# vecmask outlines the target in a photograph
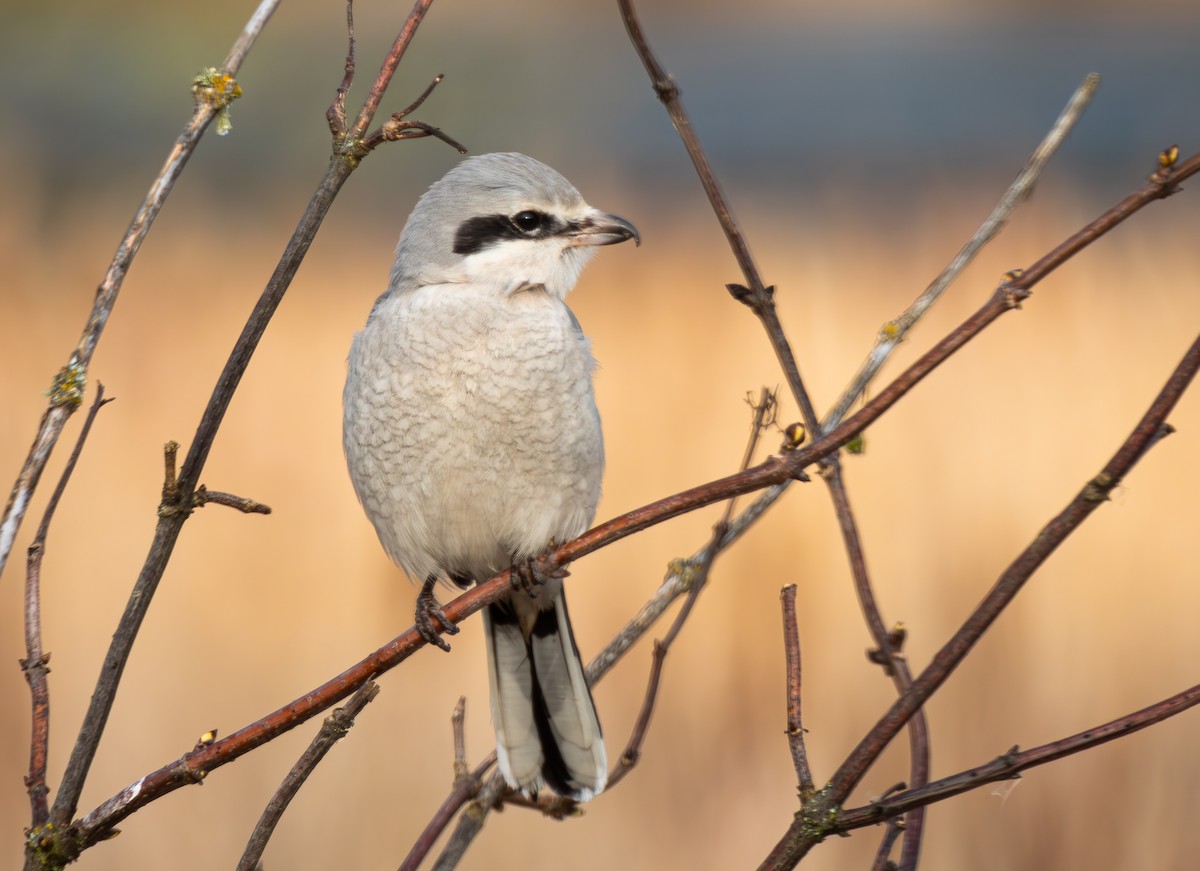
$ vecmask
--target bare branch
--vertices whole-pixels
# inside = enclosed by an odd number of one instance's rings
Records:
[[[151,226],[207,127],[222,108],[207,100],[197,98],[192,115],[169,153],[164,165],[123,237],[97,290],[91,312],[76,346],[56,378],[34,442],[15,483],[0,520],[0,576],[2,574],[17,533],[46,463],[68,418],[80,404],[93,355],[129,268]],[[229,77],[233,76],[280,0],[263,0],[235,42],[225,62],[224,71]]]
[[[329,751],[353,727],[355,719],[379,692],[378,684],[368,680],[350,699],[345,707],[336,709],[327,717],[318,733],[287,775],[267,805],[253,831],[237,867],[238,871],[255,871],[267,844],[284,812],[301,787]]]
[[[51,522],[80,456],[98,411],[113,399],[105,399],[103,383],[98,383],[95,399],[87,415],[71,454],[47,505],[33,541],[28,550],[24,610],[26,656],[20,663],[31,691],[32,721],[30,751],[30,769],[25,781],[31,804],[31,831],[44,825],[49,817],[46,777],[49,737],[49,691],[47,678],[50,655],[42,649],[40,580],[46,542]]]
[[[386,56],[380,70],[367,95],[353,128],[349,132],[349,137],[361,139],[366,133],[377,111],[383,96],[407,48],[433,1],[434,0],[416,0],[402,29],[395,39],[392,47]]]
[[[796,586],[792,584],[784,587],[781,592],[786,670],[787,704],[787,727],[786,731],[795,769],[798,777],[799,792],[802,804],[815,789],[815,785],[807,758],[802,717],[801,698],[801,653],[795,607]]]
[[[269,506],[251,499],[223,492],[210,490],[202,484],[194,494],[193,500],[196,507],[202,507],[209,503],[224,505],[245,513],[269,514],[273,511]]]
[[[503,776],[497,772],[492,775],[478,792],[475,798],[460,816],[454,832],[433,867],[433,871],[448,871],[456,867],[470,845],[481,830],[491,808],[498,802],[506,787]]]
[[[180,499],[189,505],[211,447],[233,395],[266,328],[308,250],[337,193],[361,160],[362,154],[344,142],[337,143],[327,171],[309,203],[221,373],[175,483]],[[160,516],[149,552],[113,638],[50,817],[61,830],[75,814],[78,799],[110,711],[129,653],[189,512],[177,511]],[[393,45],[358,119],[363,128],[370,123],[377,105],[431,0],[420,0]],[[361,680],[347,690],[347,695],[361,684]]]
[[[908,789],[885,796],[866,806],[841,812],[836,823],[838,831],[847,831],[864,826],[877,824],[880,820],[972,790],[989,783],[1018,778],[1021,771],[1072,755],[1143,729],[1183,712],[1200,703],[1200,684],[1141,710],[1048,744],[1022,751],[1015,747],[988,763],[933,782],[920,789]]]
[[[847,757],[812,806],[804,808],[762,865],[763,869],[791,868],[830,831],[831,816],[837,817],[837,809],[896,734],[951,673],[1049,555],[1103,503],[1150,446],[1158,442],[1167,430],[1165,420],[1200,368],[1200,337],[1196,339],[1129,437],[1097,476],[1089,481],[1063,511],[1045,525],[1033,542],[1016,558],[952,638],[937,653],[930,664]]]
[[[788,382],[789,388],[799,407],[805,424],[810,432],[817,433],[819,421],[802,379],[792,350],[776,314],[773,287],[765,286],[742,233],[727,202],[682,102],[679,88],[655,57],[643,32],[631,0],[617,0],[629,37],[647,72],[657,96],[664,106],[691,159],[713,210],[724,232],[748,287],[726,285],[736,298],[750,306],[761,322]]]
[[[904,632],[886,629],[872,589],[861,538],[842,475],[840,459],[832,455],[822,467],[822,474],[827,484],[839,523],[860,607],[875,645],[869,656],[883,667],[901,696],[912,686],[912,677],[907,661],[902,654]],[[908,723],[910,764],[910,786],[917,787],[928,782],[930,770],[930,745],[928,725],[923,709],[918,709]],[[915,871],[924,827],[924,809],[915,809],[905,821],[900,871]],[[896,835],[890,829],[885,839]]]
[[[974,258],[983,247],[1003,230],[1012,212],[1031,195],[1040,176],[1090,103],[1100,83],[1100,77],[1093,73],[1088,75],[1076,90],[1048,133],[1032,154],[1024,167],[981,226],[939,275],[907,309],[880,330],[874,346],[834,407],[822,421],[822,426],[827,429],[840,423],[852,405],[862,394],[891,354],[904,339],[909,331]]]
[[[776,498],[783,482],[802,476],[804,469],[839,449],[896,403],[903,395],[989,325],[1028,296],[1028,289],[1054,268],[1148,204],[1171,194],[1183,180],[1200,171],[1200,154],[1195,154],[1166,173],[1158,172],[1140,189],[1097,218],[1020,276],[1021,287],[1006,282],[987,303],[922,356],[862,408],[814,443],[768,457],[764,462],[741,473],[675,494],[602,523],[547,555],[547,565],[564,566],[629,535],[698,508],[745,493],[772,487]],[[192,752],[147,775],[109,799],[75,824],[74,835],[84,844],[93,843],[126,816],[164,794],[195,781],[197,774],[224,765],[325,710],[357,689],[365,681],[395,667],[425,643],[417,628],[413,627],[335,678],[260,720],[199,751]],[[461,594],[442,609],[455,625],[512,589],[507,570]],[[770,492],[755,502],[742,516],[758,517],[771,498]],[[596,660],[610,665],[623,651],[620,644]],[[720,539],[727,542],[733,530]]]
[[[331,133],[337,139],[345,136],[348,131],[346,112],[346,99],[353,82],[356,68],[356,42],[353,12],[353,0],[348,0],[346,5],[348,46],[343,78],[338,88],[334,99],[327,111],[326,116]]]

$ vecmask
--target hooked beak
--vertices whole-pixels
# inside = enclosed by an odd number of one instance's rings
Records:
[[[602,246],[616,244],[633,239],[636,245],[640,245],[640,237],[635,227],[628,221],[614,214],[594,210],[584,218],[574,223],[568,231],[571,246]]]

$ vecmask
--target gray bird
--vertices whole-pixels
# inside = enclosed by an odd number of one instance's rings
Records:
[[[402,231],[388,289],[376,302],[365,327],[353,340],[344,395],[344,446],[354,488],[388,555],[422,585],[416,622],[429,641],[449,650],[437,631],[457,632],[440,611],[432,589],[439,577],[465,588],[511,566],[527,567],[552,544],[570,540],[589,528],[599,499],[604,460],[601,425],[593,394],[590,344],[564,300],[596,246],[640,239],[630,222],[589,206],[571,183],[551,168],[519,153],[496,153],[465,159],[422,195]],[[514,590],[483,612],[499,767],[510,787],[529,793],[546,784],[559,794],[584,802],[603,790],[608,773],[603,737],[572,632],[560,577],[538,578],[542,586]]]

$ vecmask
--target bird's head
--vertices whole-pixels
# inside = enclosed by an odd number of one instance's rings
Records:
[[[519,153],[492,153],[465,159],[434,184],[418,201],[400,237],[390,287],[471,282],[507,293],[538,285],[560,298],[570,291],[595,247],[640,239],[636,230],[627,220],[589,206],[571,183],[547,165]]]

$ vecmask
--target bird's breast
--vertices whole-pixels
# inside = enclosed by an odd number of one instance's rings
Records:
[[[599,496],[604,450],[590,381],[594,366],[588,345],[563,302],[533,290],[505,297],[473,293],[469,286],[428,287],[382,300],[353,346],[345,397],[345,445],[354,484],[389,553],[415,576],[435,569],[477,576],[505,568],[513,558],[537,554],[549,541],[573,538],[590,524]]]

